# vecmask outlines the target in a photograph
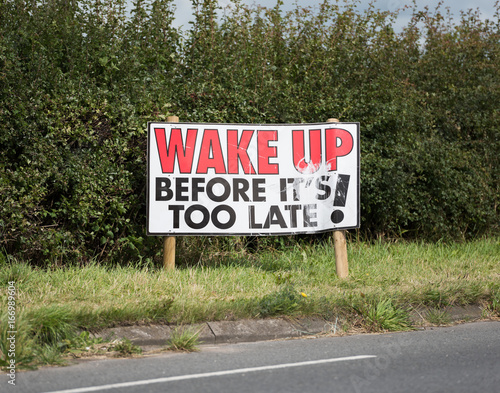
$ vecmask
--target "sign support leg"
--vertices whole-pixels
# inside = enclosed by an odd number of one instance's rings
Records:
[[[341,230],[335,230],[333,232],[334,246],[336,266],[336,271],[339,278],[344,278],[348,277],[348,268],[347,247],[346,242],[345,231]],[[329,123],[335,123],[340,121],[334,118],[330,118],[326,121]]]
[[[334,246],[336,265],[336,271],[339,278],[346,278],[348,275],[348,265],[347,252],[345,232],[346,231],[338,230],[333,232]]]
[[[164,240],[163,245],[163,266],[165,270],[175,270],[175,262],[176,242],[176,238],[173,236],[165,236],[163,240]],[[167,121],[171,123],[175,123],[179,122],[179,118],[176,116],[168,116]]]
[[[176,238],[172,236],[166,236],[162,239],[164,240],[163,245],[163,265],[165,270],[175,270],[175,260],[176,242]]]

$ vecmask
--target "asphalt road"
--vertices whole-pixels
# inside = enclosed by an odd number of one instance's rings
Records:
[[[204,347],[199,353],[183,354],[168,353],[146,358],[92,361],[64,368],[50,368],[16,374],[16,387],[8,385],[4,374],[0,378],[0,392],[69,392],[73,393],[82,392],[173,392],[177,393],[208,392],[298,392],[302,393],[335,392],[500,392],[500,322],[479,322],[429,330],[399,333],[301,339]]]

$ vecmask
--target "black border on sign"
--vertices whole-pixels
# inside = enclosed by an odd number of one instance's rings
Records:
[[[149,236],[282,236],[304,234],[318,234],[341,230],[355,229],[360,227],[360,212],[361,208],[360,201],[360,122],[341,122],[331,123],[327,122],[309,123],[283,123],[279,124],[273,123],[209,123],[181,122],[176,123],[161,121],[147,122],[147,174],[146,197],[146,234]],[[149,232],[150,202],[150,153],[151,124],[180,125],[178,126],[196,124],[210,126],[210,125],[223,126],[248,126],[252,127],[267,126],[276,126],[280,127],[285,126],[300,126],[331,125],[354,124],[357,128],[357,150],[356,154],[357,166],[357,222],[355,226],[337,227],[316,231],[284,232],[270,233],[248,232],[241,233],[237,232],[232,233],[202,232],[169,232],[153,233]]]

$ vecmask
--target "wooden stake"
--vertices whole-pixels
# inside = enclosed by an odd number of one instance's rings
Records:
[[[336,266],[336,271],[339,278],[344,278],[348,277],[348,268],[347,247],[345,233],[342,229],[333,231],[334,246]],[[339,122],[339,120],[334,118],[329,118],[326,122],[331,123]]]
[[[163,246],[163,265],[165,270],[175,270],[175,260],[176,242],[176,238],[172,236],[165,236]],[[167,121],[171,123],[175,123],[179,122],[179,118],[176,116],[168,116]]]
[[[165,236],[163,240],[164,240],[163,247],[163,265],[165,270],[175,270],[175,260],[176,242],[176,238],[172,236]]]
[[[346,243],[345,231],[341,230],[333,231],[334,246],[336,265],[336,271],[339,278],[347,278],[349,273],[348,268],[347,248]]]

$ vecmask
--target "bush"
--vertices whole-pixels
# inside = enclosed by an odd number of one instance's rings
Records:
[[[0,3],[0,192],[4,203],[0,208],[0,246],[6,253],[42,265],[85,262],[95,258],[108,261],[155,260],[161,247],[158,239],[145,237],[146,121],[165,119],[173,113],[183,121],[249,123],[318,122],[332,117],[361,123],[361,176],[362,232],[368,236],[402,236],[425,239],[459,239],[498,233],[500,147],[498,110],[500,34],[498,21],[482,20],[476,11],[465,11],[458,21],[445,19],[439,9],[433,13],[413,7],[413,18],[399,34],[393,30],[397,14],[370,9],[358,11],[355,2],[338,3],[326,0],[316,9],[299,7],[288,14],[280,11],[280,1],[275,8],[247,7],[237,1],[219,18],[216,0],[193,0],[195,20],[189,31],[173,28],[173,0],[136,1],[129,18],[123,0],[105,2],[86,0],[76,2],[8,0]]]

